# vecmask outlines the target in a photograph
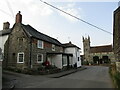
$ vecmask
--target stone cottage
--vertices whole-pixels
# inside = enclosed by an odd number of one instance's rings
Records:
[[[22,69],[29,68],[36,68],[36,69],[42,66],[42,63],[46,61],[47,60],[49,60],[49,56],[51,55],[55,57],[57,57],[53,59],[54,63],[50,62],[51,66],[52,65],[54,64],[57,67],[61,69],[64,67],[64,63],[63,62],[65,58],[64,57],[64,56],[67,57],[67,58],[68,62],[70,58],[72,58],[73,54],[71,53],[65,53],[64,50],[63,46],[58,40],[51,37],[40,32],[39,32],[31,26],[30,25],[26,25],[22,24],[22,16],[20,12],[20,10],[18,14],[17,12],[15,23],[11,29],[11,33],[10,33],[8,38],[4,46],[5,47],[4,52],[4,67],[13,67]],[[68,66],[70,64],[67,62]],[[60,58],[59,57],[60,54]],[[60,65],[61,63],[61,67]],[[60,60],[60,63],[59,61]]]

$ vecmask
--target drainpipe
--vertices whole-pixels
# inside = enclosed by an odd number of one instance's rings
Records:
[[[32,37],[30,37],[30,50],[29,48],[30,52],[30,58],[29,56],[30,62],[29,60],[30,64],[29,62],[30,65],[30,68],[32,68]]]

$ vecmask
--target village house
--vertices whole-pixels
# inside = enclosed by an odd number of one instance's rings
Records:
[[[3,59],[4,51],[4,45],[6,41],[7,40],[9,35],[11,31],[12,30],[8,27],[10,27],[10,23],[9,22],[5,22],[4,24],[3,22],[3,30],[0,31],[0,61],[4,60]]]
[[[8,67],[21,68],[19,69],[32,68],[36,68],[36,69],[42,66],[45,61],[49,61],[50,63],[50,65],[56,66],[56,67],[61,69],[67,66],[74,66],[75,62],[79,68],[81,66],[79,48],[80,50],[80,48],[74,45],[75,50],[71,52],[69,52],[68,45],[66,48],[65,45],[61,44],[58,40],[51,37],[40,32],[39,32],[31,26],[30,25],[26,25],[22,24],[22,16],[20,12],[20,10],[18,14],[17,12],[15,23],[7,35],[9,34],[9,36],[7,36],[7,40],[5,40],[4,49],[4,55],[3,66],[4,68]],[[3,34],[1,34],[2,36],[3,38]],[[2,31],[4,31],[3,29]]]
[[[80,67],[81,67],[81,63],[80,52],[80,48],[70,42],[68,43],[62,44],[63,50],[64,53],[53,53],[55,52],[51,53],[47,53],[48,55],[48,59],[52,65],[53,65],[57,64],[55,65],[60,68],[66,67],[70,68],[68,67],[77,67],[75,68]]]
[[[88,35],[88,38],[84,38],[83,36],[83,40],[84,54],[84,60],[88,62],[88,63],[99,64],[103,64],[106,63],[104,64],[113,63],[115,62],[113,50],[112,45],[108,45],[98,46],[92,46],[91,48],[90,43],[90,38]]]
[[[73,60],[71,61],[70,62],[71,65],[75,65],[76,63],[76,67],[80,67],[81,66],[81,62],[80,51],[81,49],[77,46],[73,44],[71,43],[73,42],[71,42],[63,44],[65,54],[66,53],[72,53],[73,55]]]

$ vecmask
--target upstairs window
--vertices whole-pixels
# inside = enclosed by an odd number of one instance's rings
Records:
[[[20,37],[22,38],[18,38],[18,41],[20,46],[23,45],[24,38]]]
[[[37,47],[43,49],[43,41],[39,40],[38,39],[37,46]]]
[[[52,51],[55,51],[55,46],[56,45],[52,44]]]
[[[18,53],[17,59],[17,63],[24,63],[24,52],[19,52],[21,53]]]

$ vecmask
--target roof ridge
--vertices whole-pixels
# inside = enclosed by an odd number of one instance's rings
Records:
[[[58,41],[58,40],[52,37],[41,32],[32,27],[31,25],[27,24],[29,26],[39,33],[44,34],[46,36]]]

